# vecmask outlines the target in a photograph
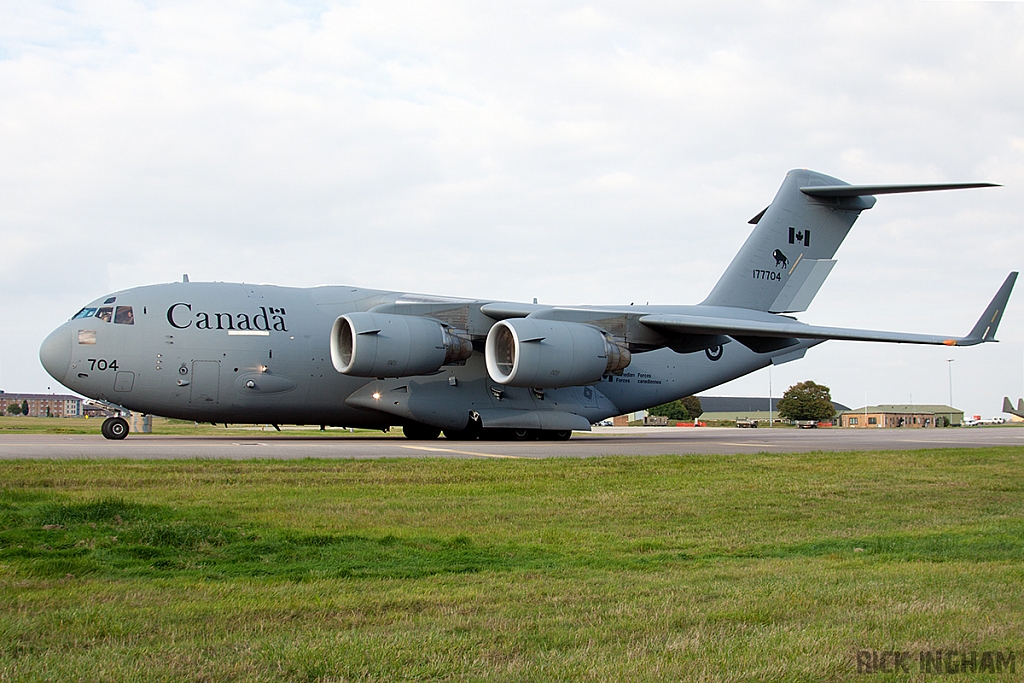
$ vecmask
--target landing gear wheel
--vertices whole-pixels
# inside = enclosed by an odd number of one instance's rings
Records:
[[[441,429],[427,425],[412,423],[403,425],[403,432],[406,438],[413,440],[430,440],[437,439],[441,433]]]
[[[463,430],[445,430],[444,435],[446,439],[456,441],[470,441],[478,439],[478,433],[469,429]]]
[[[545,430],[542,434],[542,439],[552,441],[566,441],[570,439],[572,434],[572,430]]]
[[[472,413],[468,422],[465,428],[460,430],[444,430],[444,434],[446,439],[454,441],[472,441],[476,440],[482,436],[482,426],[478,417],[474,418]]]
[[[115,440],[123,440],[129,434],[129,426],[126,420],[120,417],[114,417],[105,419],[101,426],[101,433],[106,439]]]

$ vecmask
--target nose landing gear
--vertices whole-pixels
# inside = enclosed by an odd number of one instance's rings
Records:
[[[122,440],[128,435],[129,429],[128,421],[121,417],[113,417],[105,419],[101,426],[101,433],[106,439],[115,440]]]

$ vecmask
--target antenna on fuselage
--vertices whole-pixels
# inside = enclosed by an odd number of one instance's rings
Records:
[[[189,278],[188,274],[183,274],[182,277],[182,281],[183,283],[187,283],[189,282]]]

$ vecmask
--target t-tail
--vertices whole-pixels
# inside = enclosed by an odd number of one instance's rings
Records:
[[[781,313],[801,312],[806,310],[836,263],[833,257],[861,212],[872,207],[876,201],[873,195],[994,186],[989,183],[973,183],[926,185],[850,185],[838,179],[813,171],[800,169],[789,172],[772,203],[750,221],[755,228],[703,304]]]

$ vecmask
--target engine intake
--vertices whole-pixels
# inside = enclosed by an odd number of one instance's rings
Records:
[[[344,315],[336,319],[331,332],[331,351],[332,363],[338,372],[348,375],[362,377],[399,377],[434,373],[444,365],[468,359],[472,352],[471,342],[435,320],[414,316],[357,312]]]
[[[611,340],[607,334],[598,328],[585,324],[527,318],[502,320],[491,327],[486,340],[485,357],[488,373],[492,379],[500,384],[519,387],[547,388],[581,385],[597,382],[606,374],[620,371],[629,365],[632,356],[626,348]]]

